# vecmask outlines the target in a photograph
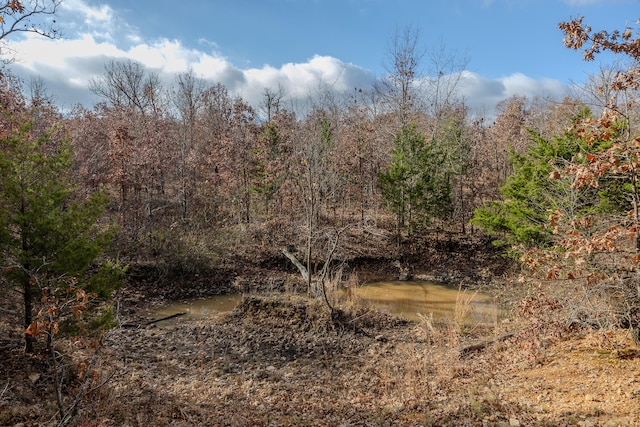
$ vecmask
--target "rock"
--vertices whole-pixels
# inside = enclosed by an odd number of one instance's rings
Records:
[[[410,271],[402,271],[399,273],[398,280],[401,281],[407,281],[411,279],[411,274],[408,272]]]
[[[510,418],[509,421],[509,426],[512,427],[519,427],[521,424],[519,420],[514,418]]]

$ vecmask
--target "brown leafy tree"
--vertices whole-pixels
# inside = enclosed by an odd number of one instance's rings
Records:
[[[257,147],[254,153],[255,164],[253,174],[253,187],[258,196],[262,196],[263,214],[266,220],[276,216],[285,215],[283,202],[287,199],[285,188],[290,175],[293,146],[293,136],[296,132],[297,124],[294,114],[284,109],[280,109],[271,116],[271,120],[261,126]]]
[[[357,218],[362,222],[369,217],[383,204],[378,189],[378,177],[383,167],[383,160],[380,141],[376,138],[375,123],[369,109],[364,100],[355,98],[353,105],[347,106],[340,124],[340,137],[336,142],[336,148],[332,163],[345,184],[340,198],[343,212],[341,216],[344,222],[352,221]]]
[[[173,126],[167,112],[167,97],[157,75],[146,71],[140,63],[125,61],[106,64],[104,75],[91,81],[90,89],[105,99],[105,103],[97,105],[98,114],[108,138],[102,143],[107,145],[108,177],[118,195],[120,221],[124,231],[121,235],[133,242],[142,243],[141,237],[149,244],[153,244],[153,235],[160,221],[173,221],[172,214],[175,203],[171,198],[167,182],[173,179],[175,162],[179,154]],[[169,215],[158,215],[166,210]]]
[[[181,207],[181,222],[185,228],[190,220],[193,201],[197,186],[197,175],[196,171],[198,163],[203,160],[198,154],[198,117],[202,108],[202,98],[205,87],[203,81],[197,78],[192,70],[176,76],[176,88],[173,94],[173,101],[177,109],[178,133],[180,139],[178,173],[178,196]]]
[[[606,31],[594,32],[583,21],[581,17],[558,25],[565,34],[564,44],[569,48],[583,51],[585,60],[592,60],[604,50],[624,56],[631,62],[627,70],[617,72],[608,89],[613,95],[599,118],[587,118],[577,122],[572,131],[591,148],[585,152],[578,153],[568,164],[557,164],[549,179],[567,179],[576,190],[593,189],[593,209],[584,209],[572,215],[557,211],[551,213],[549,225],[556,236],[555,250],[532,250],[524,257],[524,261],[547,280],[577,282],[584,291],[580,293],[582,300],[573,305],[570,320],[602,325],[616,322],[632,327],[637,339],[640,322],[640,215],[640,190],[638,183],[640,160],[640,138],[635,124],[633,111],[637,108],[638,99],[618,95],[622,92],[634,91],[640,87],[640,39],[632,28],[610,33]],[[594,306],[594,295],[599,296],[599,304]]]

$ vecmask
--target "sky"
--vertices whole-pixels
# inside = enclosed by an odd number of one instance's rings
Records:
[[[56,102],[65,110],[79,103],[91,108],[99,99],[87,89],[90,81],[104,73],[106,62],[133,59],[158,74],[168,87],[174,84],[176,75],[191,70],[208,81],[224,84],[231,94],[240,96],[256,107],[261,101],[265,88],[282,88],[291,101],[307,99],[318,87],[328,87],[339,93],[349,93],[358,88],[368,88],[377,79],[383,78],[389,69],[385,65],[394,34],[410,28],[419,31],[420,49],[426,53],[420,66],[426,76],[442,58],[455,58],[465,64],[459,95],[475,110],[491,111],[497,102],[514,95],[563,97],[570,85],[582,83],[602,66],[611,64],[611,58],[605,57],[589,63],[583,61],[581,53],[564,48],[558,23],[580,16],[595,30],[623,29],[640,19],[640,0],[181,0],[64,0],[55,20],[63,36],[56,41],[28,33],[20,33],[8,39],[16,53],[16,61],[8,66],[27,82],[39,79]]]

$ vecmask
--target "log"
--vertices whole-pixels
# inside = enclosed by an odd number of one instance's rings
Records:
[[[295,255],[285,248],[286,249],[282,249],[282,253],[298,268],[306,283],[309,279],[309,273],[306,268],[295,256]]]
[[[460,357],[464,357],[473,352],[481,350],[497,342],[503,341],[512,337],[517,334],[515,332],[511,332],[503,335],[494,339],[485,341],[467,346],[462,348],[459,352]]]
[[[188,314],[185,312],[180,312],[162,318],[149,321],[145,323],[144,322],[144,326],[150,325],[161,321],[167,320],[181,316]]]
[[[180,312],[174,314],[157,319],[152,320],[139,324],[134,324],[130,323],[122,324],[121,326],[125,328],[137,328],[142,326],[146,326],[162,321],[171,319],[177,317],[182,316],[188,314],[185,312]]]

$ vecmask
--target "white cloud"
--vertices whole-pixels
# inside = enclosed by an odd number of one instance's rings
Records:
[[[112,23],[114,16],[113,10],[107,5],[101,5],[96,7],[92,7],[82,0],[66,0],[60,4],[62,9],[74,13],[79,13],[85,16],[84,23],[88,25],[103,25]]]
[[[114,40],[114,31],[117,35],[119,28],[118,21],[112,8],[107,5],[90,6],[83,0],[66,0],[61,3],[60,11],[58,14],[58,21],[64,23],[65,37],[70,35],[66,32],[72,32],[72,37],[76,37],[84,33],[89,34],[98,39],[110,40]]]
[[[140,43],[142,40],[139,34],[139,30],[118,16],[118,12],[110,6],[106,4],[91,4],[85,0],[64,0],[57,15],[57,20],[63,30],[63,37],[68,38],[78,38],[90,33],[96,40],[103,40],[112,42],[121,41],[129,43]]]
[[[543,94],[560,95],[566,91],[566,86],[557,80],[547,79],[536,80],[521,73],[516,73],[501,79],[505,87],[506,96],[523,95],[529,97],[533,97],[536,95]]]
[[[373,74],[365,69],[329,56],[315,56],[303,63],[289,63],[277,68],[266,65],[261,68],[240,69],[221,56],[185,47],[180,41],[163,39],[150,43],[138,43],[125,50],[108,41],[98,41],[89,33],[75,39],[50,40],[34,36],[29,36],[20,41],[12,43],[12,47],[19,53],[19,61],[11,66],[19,75],[27,78],[38,75],[47,83],[55,97],[66,106],[80,102],[88,106],[97,100],[88,91],[89,80],[104,73],[104,64],[112,60],[131,60],[141,63],[151,71],[159,73],[163,81],[172,83],[176,74],[184,72],[191,68],[198,75],[212,82],[220,82],[232,93],[240,96],[253,105],[259,105],[265,88],[282,87],[292,100],[306,100],[310,94],[321,86],[339,92],[351,91],[355,87],[368,87],[373,81]],[[78,98],[72,99],[83,87],[86,93]]]
[[[134,46],[129,50],[127,55],[129,59],[144,64],[147,68],[156,69],[164,69],[167,64],[168,59],[166,53],[155,46],[151,46],[146,44],[139,44]]]
[[[158,73],[164,82],[173,83],[176,74],[192,69],[198,75],[214,83],[222,83],[232,94],[240,96],[255,107],[260,104],[265,88],[283,88],[294,105],[304,104],[311,95],[320,88],[332,90],[338,93],[350,93],[356,88],[369,89],[376,78],[371,71],[333,57],[317,55],[302,63],[287,63],[278,68],[267,65],[257,68],[239,68],[214,51],[206,51],[187,47],[179,40],[160,39],[153,41],[143,41],[135,31],[119,33],[120,42],[104,36],[105,32],[128,27],[115,16],[113,10],[106,6],[90,7],[82,0],[65,0],[65,8],[81,15],[83,21],[97,24],[94,28],[78,32],[75,36],[58,40],[51,40],[28,34],[10,45],[18,54],[18,62],[11,65],[17,74],[27,79],[37,75],[43,80],[59,103],[65,106],[81,103],[90,107],[98,100],[88,91],[89,81],[103,73],[105,64],[112,60],[133,60]],[[543,92],[555,96],[560,96],[564,91],[564,86],[556,80],[537,80],[521,74],[515,74],[497,79],[488,79],[471,72],[464,72],[459,93],[471,108],[492,110],[498,101],[514,95],[525,95],[531,97]],[[206,42],[205,48],[217,47],[214,43]]]
[[[549,79],[534,79],[521,73],[515,73],[511,75],[495,79],[488,79],[481,76],[476,73],[465,71],[460,82],[459,94],[464,98],[466,104],[472,109],[476,111],[484,111],[490,116],[494,108],[497,103],[512,96],[525,96],[531,99],[537,96],[546,96],[554,98],[563,98],[567,93],[567,86],[557,80]]]
[[[371,72],[353,64],[346,63],[336,58],[325,56],[316,55],[305,63],[288,63],[279,68],[266,65],[261,68],[253,68],[242,71],[244,78],[244,84],[240,94],[250,103],[257,105],[260,101],[265,88],[283,88],[290,98],[303,102],[318,89],[328,89],[338,93],[344,93],[352,91],[355,87],[366,88],[373,83],[374,77]]]

